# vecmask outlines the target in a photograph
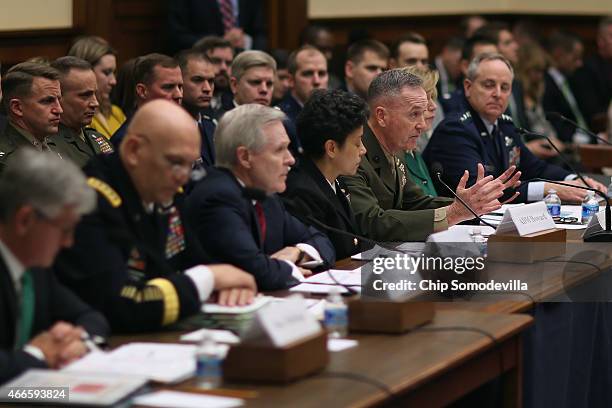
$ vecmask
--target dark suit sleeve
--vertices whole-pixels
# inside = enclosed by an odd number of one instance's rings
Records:
[[[61,280],[90,305],[104,313],[114,331],[129,332],[155,330],[197,312],[200,306],[197,290],[189,277],[170,268],[162,258],[157,262],[149,255],[147,268],[158,267],[147,276],[161,276],[156,278],[132,278],[128,269],[128,262],[130,255],[130,248],[137,248],[144,256],[148,255],[146,248],[134,243],[126,225],[117,220],[107,201],[99,200],[100,209],[93,214],[83,218],[76,231],[74,246],[60,254],[54,266]]]
[[[331,242],[327,236],[315,228],[304,224],[284,209],[279,199],[278,202],[281,206],[284,217],[284,228],[285,246],[292,246],[301,243],[308,244],[314,247],[319,253],[324,263],[321,267],[326,269],[334,265],[335,261],[335,250]]]
[[[40,360],[22,350],[12,351],[0,350],[0,385],[19,375],[23,372],[31,368],[48,368],[46,362]]]
[[[214,194],[208,194],[204,200],[198,192],[202,189],[210,186],[201,184],[190,194],[188,205],[189,220],[192,224],[203,246],[216,260],[232,264],[254,275],[259,291],[283,289],[295,283],[291,273],[293,268],[286,262],[272,258],[265,254],[254,239],[249,219],[250,215],[246,210],[244,199],[226,188],[222,188]]]
[[[168,31],[172,47],[172,51],[191,48],[194,43],[202,37],[192,31],[190,21],[191,1],[187,0],[174,0],[168,2]]]

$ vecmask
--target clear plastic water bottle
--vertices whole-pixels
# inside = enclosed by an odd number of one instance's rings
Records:
[[[487,240],[482,233],[481,228],[477,227],[471,228],[470,234],[472,242],[476,244],[479,251],[481,257],[487,257]]]
[[[599,210],[599,205],[597,200],[593,191],[589,191],[585,197],[582,204],[582,224],[588,224],[592,216],[596,214]]]
[[[610,184],[608,186],[607,191],[607,195],[608,199],[612,199],[612,178],[611,176]]]
[[[197,386],[206,389],[211,389],[219,387],[222,381],[222,367],[223,357],[217,344],[211,334],[204,334],[204,335],[196,351],[195,357],[196,359],[196,382]]]
[[[548,194],[545,198],[545,203],[547,207],[548,212],[552,217],[556,217],[560,216],[561,210],[561,201],[556,192],[556,190],[550,189]]]
[[[342,298],[340,290],[338,287],[332,287],[326,300],[326,304],[324,314],[324,323],[330,338],[341,338],[346,337],[348,330],[348,308]]]

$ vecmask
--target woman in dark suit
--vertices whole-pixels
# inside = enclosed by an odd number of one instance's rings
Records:
[[[297,167],[292,169],[288,176],[286,192],[281,196],[288,211],[306,223],[326,233],[334,245],[338,260],[370,248],[352,234],[360,234],[351,209],[349,192],[338,178],[343,175],[354,175],[366,150],[362,143],[363,125],[367,118],[368,112],[367,104],[357,96],[341,90],[317,90],[310,97],[297,119],[296,127],[304,152]],[[322,227],[320,223],[346,232],[348,234],[341,234]]]

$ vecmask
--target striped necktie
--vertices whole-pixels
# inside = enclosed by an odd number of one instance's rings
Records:
[[[227,32],[233,28],[234,28],[236,24],[234,14],[234,8],[232,0],[220,0],[219,3],[220,11],[222,16],[222,20],[225,32]]]

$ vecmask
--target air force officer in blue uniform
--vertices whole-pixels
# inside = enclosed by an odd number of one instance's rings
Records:
[[[466,168],[470,173],[469,185],[474,183],[478,163],[483,163],[487,175],[499,176],[510,166],[515,165],[521,172],[521,184],[517,189],[520,194],[514,202],[540,201],[550,189],[555,189],[562,200],[574,202],[581,201],[586,193],[582,190],[541,182],[526,182],[534,178],[542,178],[563,181],[576,185],[582,185],[573,174],[557,166],[549,164],[533,155],[524,145],[510,117],[504,114],[512,88],[513,70],[509,62],[502,55],[494,53],[485,53],[474,58],[470,64],[464,84],[467,110],[449,115],[436,129],[423,155],[429,167],[438,162],[443,165],[443,180],[455,189]],[[604,186],[593,180],[586,178],[590,185],[603,191]],[[513,193],[508,191],[505,198],[511,198]],[[437,191],[445,192],[444,187]]]

